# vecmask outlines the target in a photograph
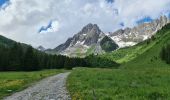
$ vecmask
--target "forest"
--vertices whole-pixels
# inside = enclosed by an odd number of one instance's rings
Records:
[[[118,64],[110,60],[105,59],[103,60],[100,58],[94,56],[90,56],[85,58],[71,58],[66,56],[60,55],[55,55],[47,54],[43,52],[39,51],[35,49],[31,46],[26,46],[20,43],[15,43],[10,46],[2,45],[0,45],[0,71],[34,71],[44,69],[60,69],[62,68],[71,69],[74,67],[85,67],[102,66],[117,66]]]
[[[166,62],[168,64],[170,64],[170,44],[168,44],[162,48],[160,55],[162,60]]]

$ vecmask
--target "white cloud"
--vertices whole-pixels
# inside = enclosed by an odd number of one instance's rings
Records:
[[[136,25],[136,21],[146,16],[149,16],[154,19],[159,17],[161,14],[165,14],[169,13],[170,9],[170,0],[114,0],[114,3],[107,3],[106,0],[10,0],[11,4],[4,10],[0,10],[0,33],[3,35],[18,41],[30,44],[34,46],[42,45],[46,47],[54,47],[64,42],[67,38],[72,36],[78,32],[84,26],[89,23],[94,23],[98,24],[101,29],[105,32],[114,31],[122,27],[121,26],[120,23],[124,23],[125,27],[132,27]],[[41,34],[37,32],[43,26],[48,24],[52,19],[52,27],[47,30],[42,32],[47,34]]]

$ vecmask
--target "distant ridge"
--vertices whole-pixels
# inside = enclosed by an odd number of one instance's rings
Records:
[[[104,48],[103,50],[100,43],[104,37],[109,37],[103,33],[100,29],[97,24],[91,24],[91,23],[82,28],[82,30],[76,34],[71,38],[68,39],[65,43],[60,45],[54,49],[45,51],[48,53],[57,54],[59,54],[57,53],[73,57],[78,57],[76,56],[82,57],[86,56],[90,54],[101,54],[105,52]],[[104,41],[107,42],[108,47],[112,47],[108,45],[111,45],[113,46],[116,45],[116,48],[114,49],[109,49],[112,51],[118,48],[117,44],[111,39],[108,39]]]
[[[53,49],[51,49],[45,50],[46,53],[55,54],[59,54],[66,55],[72,57],[83,57],[93,54],[97,55],[98,54],[102,54],[106,52],[110,52],[115,50],[119,48],[122,48],[135,45],[149,38],[150,38],[158,31],[163,27],[169,23],[170,23],[170,19],[165,16],[161,16],[160,19],[153,20],[152,22],[142,23],[137,26],[133,28],[127,28],[118,30],[115,32],[109,32],[109,34],[107,34],[101,31],[97,24],[93,24],[89,23],[89,24],[82,28],[82,30],[69,39],[64,43],[60,45]],[[104,43],[103,42],[104,37],[108,37],[107,38],[107,40],[105,39]],[[102,42],[105,46],[101,45],[101,40]]]

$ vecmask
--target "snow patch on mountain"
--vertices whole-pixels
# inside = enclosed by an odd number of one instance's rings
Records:
[[[157,19],[149,23],[144,23],[140,24],[137,26],[133,28],[129,28],[121,29],[117,31],[112,33],[111,32],[107,35],[110,37],[118,44],[120,48],[123,48],[124,47],[136,45],[136,44],[145,40],[152,37],[154,34],[164,26],[169,23],[170,23],[170,19],[165,16],[161,16],[160,19]]]

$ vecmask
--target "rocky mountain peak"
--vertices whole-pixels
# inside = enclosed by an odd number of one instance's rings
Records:
[[[169,18],[168,18],[165,16],[161,16],[160,18],[152,21],[153,22],[146,23],[142,23],[137,26],[133,28],[127,28],[123,30],[121,29],[117,31],[112,33],[109,35],[119,46],[120,47],[132,46],[149,38],[153,35],[164,26],[170,22]]]
[[[107,37],[100,29],[97,24],[93,24],[89,23],[89,24],[82,28],[82,30],[76,34],[71,38],[68,39],[65,43],[60,45],[53,50],[54,51],[55,51],[61,54],[71,56],[76,56],[80,54],[82,55],[80,56],[84,56],[92,53],[95,54],[100,54],[104,52],[106,48],[108,50],[116,49],[114,48],[110,48],[108,45],[112,45],[116,46],[115,45],[114,41],[109,39],[110,38],[105,38],[105,40],[102,39],[105,37]],[[102,40],[107,43],[101,43]],[[107,48],[109,47],[109,49]],[[104,48],[104,51],[103,49]]]
[[[82,28],[82,30],[73,36],[72,41],[70,44],[70,46],[73,46],[79,44],[85,45],[89,46],[97,43],[99,38],[100,38],[101,34],[104,34],[97,25],[98,24],[90,24],[92,23],[89,24]]]
[[[97,24],[95,24],[89,23],[89,24],[82,28],[83,29],[72,37],[70,38],[64,43],[55,48],[54,50],[60,52],[66,51],[71,49],[72,48],[78,48],[87,47],[98,43],[99,40],[104,34],[100,29]]]
[[[82,28],[82,30],[77,34],[84,34],[82,35],[93,33],[99,34],[101,31],[97,24],[95,24],[89,23],[89,24]]]

